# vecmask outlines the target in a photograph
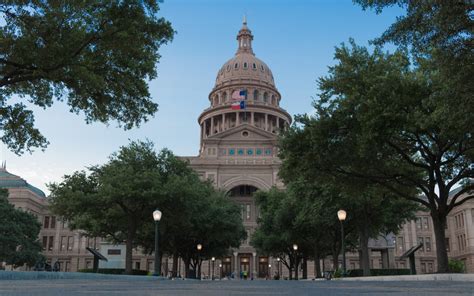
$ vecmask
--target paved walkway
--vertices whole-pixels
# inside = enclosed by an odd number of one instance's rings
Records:
[[[118,277],[113,280],[101,278],[87,280],[83,279],[0,280],[0,295],[5,296],[31,295],[38,296],[55,296],[70,295],[74,296],[97,295],[179,295],[208,296],[221,295],[352,295],[389,295],[393,296],[408,295],[434,296],[459,295],[474,295],[474,286],[472,282],[454,281],[393,281],[387,282],[371,281],[248,281],[235,280],[231,281],[162,280],[141,280],[128,277]]]

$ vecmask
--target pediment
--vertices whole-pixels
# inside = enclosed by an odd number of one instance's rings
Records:
[[[217,142],[226,141],[240,141],[238,142],[245,141],[272,141],[277,139],[277,135],[263,130],[251,125],[247,124],[242,124],[237,127],[229,129],[223,132],[218,133],[209,137],[204,140],[219,141]]]

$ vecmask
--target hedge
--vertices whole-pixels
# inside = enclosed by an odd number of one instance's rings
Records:
[[[99,268],[97,273],[106,274],[125,274],[125,270],[123,269],[103,268]],[[134,269],[133,271],[132,269],[132,275],[148,275],[148,271],[142,270],[138,270]],[[94,273],[93,269],[81,269],[77,271],[79,272],[88,273]]]
[[[371,276],[378,276],[397,275],[410,275],[410,269],[370,269],[370,272]],[[349,277],[359,277],[363,276],[363,270],[361,269],[356,269],[352,270],[348,270],[346,276]]]

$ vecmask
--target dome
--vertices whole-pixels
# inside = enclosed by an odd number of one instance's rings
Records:
[[[44,192],[38,188],[34,186],[33,186],[26,181],[20,177],[12,174],[8,172],[4,166],[3,165],[0,169],[0,188],[6,188],[4,189],[15,188],[24,188],[29,190],[33,192],[40,197],[45,198],[46,196]]]
[[[250,53],[237,53],[235,56],[224,64],[218,73],[216,80],[216,87],[234,82],[239,82],[242,80],[252,80],[275,87],[273,76],[271,71],[265,63]]]
[[[247,25],[245,18],[243,24],[237,36],[238,44],[238,49],[236,55],[225,63],[220,69],[217,75],[215,88],[236,83],[240,83],[244,81],[247,83],[250,81],[260,84],[275,87],[274,80],[272,73],[268,66],[262,61],[256,57],[252,49],[252,44],[253,36]]]

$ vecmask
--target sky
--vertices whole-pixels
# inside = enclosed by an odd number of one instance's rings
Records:
[[[110,155],[133,140],[152,140],[157,150],[167,147],[180,156],[198,155],[200,130],[197,120],[200,113],[210,105],[208,95],[213,88],[217,72],[225,62],[234,56],[237,48],[236,35],[242,24],[243,15],[247,15],[247,23],[254,36],[253,47],[255,55],[269,66],[273,73],[276,85],[282,96],[281,106],[292,115],[312,112],[311,101],[317,97],[318,90],[316,81],[320,77],[327,75],[328,66],[332,65],[335,48],[353,37],[358,45],[366,45],[388,28],[403,11],[397,7],[390,8],[378,15],[373,11],[364,11],[349,0],[164,0],[160,5],[160,15],[171,22],[176,34],[173,41],[160,49],[161,58],[157,67],[158,77],[149,83],[150,94],[159,105],[159,111],[146,123],[137,128],[125,131],[114,122],[107,125],[100,123],[86,124],[83,116],[70,113],[65,103],[57,102],[49,109],[33,108],[37,126],[50,143],[45,151],[38,150],[18,156],[10,152],[2,144],[0,159],[6,160],[8,171],[23,178],[48,194],[46,183],[60,182],[63,176],[90,166],[105,163]]]

